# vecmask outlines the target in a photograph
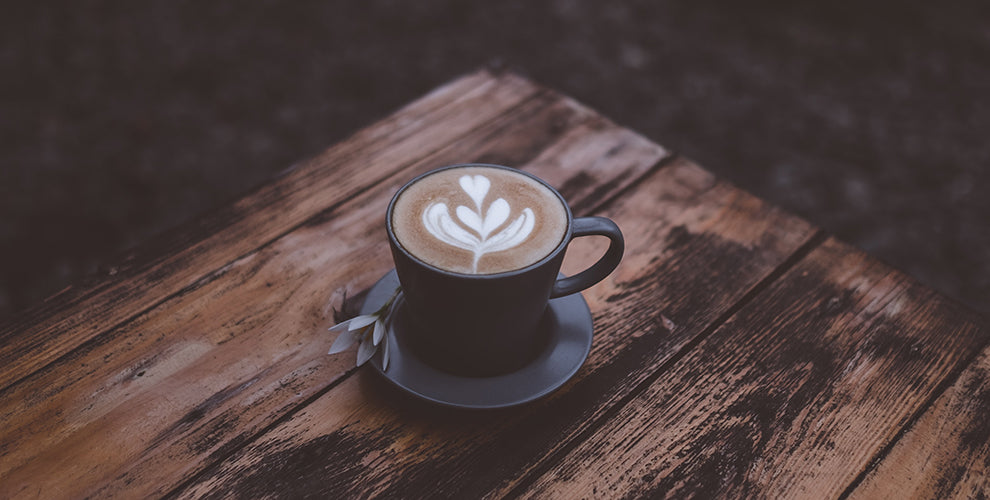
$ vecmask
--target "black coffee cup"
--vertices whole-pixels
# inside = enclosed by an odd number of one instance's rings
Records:
[[[577,293],[599,282],[614,270],[622,258],[624,245],[622,233],[613,221],[600,217],[574,218],[564,198],[544,181],[528,173],[502,166],[482,164],[461,164],[438,169],[417,177],[399,189],[389,205],[386,220],[386,228],[407,314],[412,327],[405,330],[413,338],[405,339],[423,360],[438,369],[464,376],[491,376],[510,372],[522,367],[537,354],[546,340],[541,322],[550,299]],[[567,227],[561,242],[545,257],[522,268],[494,274],[465,274],[447,271],[428,264],[412,254],[399,243],[393,230],[393,209],[397,198],[407,187],[441,169],[475,166],[501,168],[530,177],[545,186],[558,197],[566,213]],[[567,246],[573,238],[591,235],[607,236],[611,241],[607,251],[595,264],[574,276],[563,278],[558,276]]]

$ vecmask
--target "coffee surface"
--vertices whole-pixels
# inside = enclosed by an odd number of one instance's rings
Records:
[[[477,166],[466,166],[438,171],[422,178],[402,191],[393,206],[392,230],[401,246],[424,262],[447,271],[469,274],[493,274],[522,268],[538,261],[555,249],[564,237],[567,226],[566,210],[559,198],[547,187],[527,176],[507,169]]]

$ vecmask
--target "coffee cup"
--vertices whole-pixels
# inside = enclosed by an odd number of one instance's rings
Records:
[[[404,338],[422,360],[440,370],[463,376],[493,376],[513,371],[529,363],[546,341],[546,325],[540,323],[551,299],[577,293],[601,281],[617,267],[625,248],[622,233],[613,221],[600,217],[573,217],[564,198],[543,180],[523,171],[504,166],[483,164],[461,164],[440,168],[418,176],[400,188],[390,202],[386,218],[386,228],[410,328],[403,329],[410,338]],[[604,255],[590,267],[572,277],[560,277],[559,272],[567,247],[574,238],[592,235],[606,236],[611,241]]]

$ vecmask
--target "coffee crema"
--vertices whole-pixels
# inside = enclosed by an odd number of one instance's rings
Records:
[[[423,177],[405,188],[396,198],[391,215],[393,232],[400,245],[418,259],[443,270],[467,274],[493,274],[523,268],[538,261],[552,252],[564,238],[567,227],[567,212],[560,198],[544,185],[528,176],[509,169],[472,165],[441,170]]]

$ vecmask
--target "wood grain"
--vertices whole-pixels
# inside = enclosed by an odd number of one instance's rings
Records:
[[[524,496],[542,498],[694,496],[705,497],[833,498],[840,495],[880,451],[884,449],[945,380],[977,351],[986,336],[970,320],[974,317],[897,272],[836,240],[828,240],[743,308],[558,463],[526,489]]]
[[[420,144],[420,157],[404,159],[403,168],[337,206],[316,214],[290,232],[230,262],[216,272],[128,322],[109,331],[4,391],[0,400],[0,497],[29,493],[41,496],[159,496],[201,469],[238,449],[260,432],[352,373],[352,356],[325,356],[332,337],[324,331],[334,322],[333,310],[353,305],[353,299],[391,267],[384,232],[384,211],[390,197],[407,179],[439,165],[472,160],[497,161],[524,167],[542,177],[559,180],[573,204],[588,204],[593,197],[607,197],[626,188],[667,155],[663,149],[599,117],[574,102],[544,91],[447,144]],[[367,158],[357,155],[343,159],[321,158],[350,172],[363,168],[387,172],[391,164],[363,163]]]
[[[222,463],[186,484],[179,497],[256,497],[274,493],[289,496],[305,494],[330,498],[365,496],[400,497],[432,496],[470,498],[509,493],[527,473],[535,473],[591,429],[655,372],[812,237],[814,228],[717,179],[689,162],[678,159],[656,172],[599,213],[616,220],[627,236],[627,257],[612,276],[584,293],[596,321],[596,339],[588,362],[573,381],[551,398],[519,409],[480,413],[455,412],[425,406],[391,389],[372,373],[359,371]],[[593,249],[576,249],[578,261],[595,258]]]
[[[345,201],[415,160],[459,139],[538,94],[540,88],[511,74],[497,76],[481,71],[455,81],[410,104],[387,119],[361,131],[312,160],[297,165],[234,204],[152,242],[125,257],[122,263],[84,286],[74,287],[0,326],[0,388],[4,388],[112,328],[142,313],[171,295],[189,289],[238,257],[248,254],[316,214]]]
[[[957,380],[909,430],[848,498],[854,499],[867,499],[883,497],[905,499],[990,498],[990,411],[990,348],[986,348]]]
[[[478,72],[453,82],[278,177],[232,205],[146,245],[110,273],[66,292],[0,328],[0,497],[424,497],[643,497],[666,496],[900,497],[987,496],[990,353],[986,328],[970,312],[787,213],[780,211],[567,98],[513,75]],[[406,180],[437,166],[470,160],[521,166],[559,187],[576,215],[599,214],[616,220],[627,236],[626,258],[611,276],[585,293],[597,330],[590,357],[577,375],[556,394],[523,407],[489,412],[454,411],[427,405],[396,390],[369,369],[353,369],[353,352],[328,357],[328,326],[353,314],[370,285],[391,267],[384,231],[384,207]],[[580,238],[569,247],[564,269],[570,275],[597,259],[604,249],[604,239]]]

